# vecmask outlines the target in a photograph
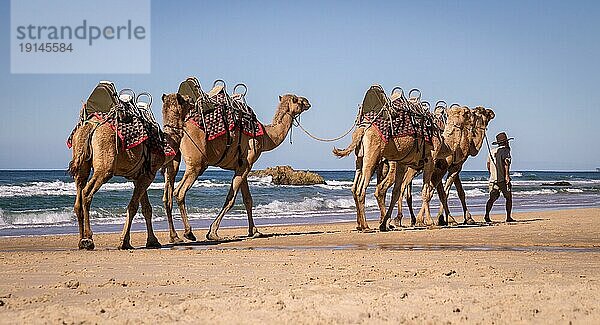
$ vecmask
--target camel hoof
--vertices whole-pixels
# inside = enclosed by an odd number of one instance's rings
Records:
[[[433,223],[433,225],[440,226],[445,226],[447,225],[446,221],[443,216],[441,216],[436,219],[437,220],[437,224],[435,223]]]
[[[386,223],[383,223],[379,225],[379,230],[382,232],[386,232],[390,230],[385,224]]]
[[[451,216],[450,215],[448,219],[449,219],[448,225],[449,224],[451,226],[458,226],[458,224],[456,220]]]
[[[357,227],[357,229],[359,232],[366,233],[370,233],[375,232],[367,226],[365,227]]]
[[[172,244],[179,244],[185,242],[177,236],[178,237],[171,237],[169,242]]]
[[[264,237],[264,234],[263,234],[255,228],[253,231],[249,232],[248,237],[255,238],[259,238]]]
[[[516,222],[516,220],[512,218],[507,218],[505,222],[509,223],[512,222]]]
[[[492,220],[489,218],[484,218],[484,222],[488,223],[492,223]]]
[[[425,223],[423,222],[415,222],[413,226],[416,227],[426,227]]]
[[[206,239],[210,241],[221,241],[222,239],[221,237],[217,235],[217,233],[208,232],[206,235]]]
[[[133,250],[134,248],[128,241],[127,243],[123,243],[117,248],[120,250]]]
[[[95,246],[95,245],[92,239],[81,239],[79,243],[79,249],[92,250],[94,250]]]
[[[477,223],[471,218],[467,218],[466,220],[465,218],[464,224],[469,225],[474,225]]]
[[[191,230],[189,231],[191,232],[185,233],[184,234],[184,238],[185,238],[191,241],[197,241],[197,239]]]
[[[393,222],[390,226],[394,225],[392,226],[399,228],[401,228],[402,227],[400,219],[395,218],[393,221]]]
[[[157,249],[162,248],[162,246],[158,240],[154,240],[156,241],[150,241],[146,243],[146,248],[151,249]]]

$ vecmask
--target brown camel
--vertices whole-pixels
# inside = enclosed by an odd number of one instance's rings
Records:
[[[445,129],[444,136],[444,141],[448,144],[452,151],[452,155],[446,157],[444,162],[436,163],[436,175],[444,175],[448,172],[448,177],[445,189],[441,187],[441,180],[436,180],[438,193],[441,191],[445,191],[445,198],[449,195],[450,186],[454,182],[464,210],[464,224],[473,224],[474,221],[467,209],[465,198],[465,194],[458,174],[469,156],[476,156],[480,149],[484,139],[487,126],[496,114],[490,109],[486,109],[482,107],[477,107],[469,111],[470,120],[462,125],[456,123],[453,125],[448,124]],[[378,183],[376,194],[382,217],[385,215],[385,208],[384,201],[386,192],[393,183],[397,180],[394,172],[397,168],[395,162],[389,162],[389,171],[382,182]],[[409,168],[409,170],[405,173],[401,183],[402,192],[411,186],[412,180],[419,171]],[[447,207],[442,205],[439,210],[437,218],[440,222],[444,222],[443,217],[444,210],[446,212],[449,224],[456,225],[455,219],[451,216]],[[394,221],[395,226],[401,227],[402,209],[402,199],[398,200],[398,214]],[[411,225],[415,224],[414,214],[410,210],[411,214]],[[456,108],[452,108],[448,114],[457,114]],[[408,191],[407,196],[407,201],[411,200],[411,195]],[[463,106],[462,110],[469,110]],[[399,195],[403,198],[403,192]],[[408,208],[412,210],[412,206]]]
[[[368,231],[369,227],[366,221],[364,204],[368,185],[377,166],[383,158],[398,162],[398,173],[404,173],[407,167],[411,167],[424,170],[422,196],[423,200],[421,209],[417,218],[417,225],[425,225],[424,217],[427,216],[427,225],[433,224],[428,206],[432,196],[434,185],[432,181],[435,169],[434,162],[450,153],[444,143],[437,137],[432,137],[432,143],[426,142],[424,138],[415,138],[411,136],[399,136],[386,143],[381,137],[378,130],[370,124],[360,126],[354,131],[351,144],[345,149],[334,149],[333,154],[339,157],[345,157],[355,150],[363,152],[363,157],[358,157],[357,151],[356,170],[352,190],[357,210],[357,230],[362,231]],[[401,189],[395,184],[388,213],[389,215],[397,201]],[[387,230],[387,226],[382,223],[379,228],[383,231]]]
[[[217,233],[222,218],[233,206],[237,193],[241,189],[249,223],[248,230],[249,236],[255,236],[260,234],[254,224],[252,216],[252,199],[249,189],[247,177],[253,166],[263,152],[270,151],[279,146],[285,139],[295,118],[311,106],[306,98],[290,94],[278,97],[280,102],[271,124],[264,127],[264,134],[256,137],[251,137],[236,130],[231,135],[231,143],[239,144],[239,151],[234,147],[227,149],[227,141],[225,137],[221,137],[208,141],[203,130],[190,123],[184,125],[185,134],[181,142],[181,152],[186,165],[186,169],[183,177],[174,191],[174,184],[180,161],[174,160],[165,167],[165,190],[163,198],[168,219],[171,242],[181,242],[174,228],[172,216],[172,199],[175,195],[181,214],[184,227],[184,237],[190,240],[196,240],[189,223],[185,200],[186,194],[197,178],[210,166],[215,166],[235,172],[224,204],[220,212],[211,225],[206,237],[209,240],[219,240],[220,238]]]
[[[114,176],[122,176],[134,181],[134,189],[132,197],[127,208],[127,216],[120,240],[119,249],[132,249],[130,242],[130,229],[133,218],[136,214],[141,203],[142,211],[147,227],[147,238],[146,247],[152,248],[161,246],[152,229],[152,208],[147,195],[147,189],[154,179],[157,171],[167,162],[174,158],[149,149],[147,142],[127,150],[118,149],[115,131],[94,117],[77,129],[73,136],[73,157],[69,165],[69,171],[75,180],[77,190],[74,210],[78,220],[80,236],[79,249],[93,250],[95,246],[92,237],[89,212],[93,197],[100,187]],[[182,135],[185,114],[194,106],[179,94],[163,95],[163,106],[162,110],[166,141],[173,149],[178,150]],[[89,180],[90,173],[93,168],[93,174]]]

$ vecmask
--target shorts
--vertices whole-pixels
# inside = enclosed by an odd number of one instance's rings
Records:
[[[512,196],[512,185],[511,183],[501,182],[492,182],[494,183],[489,183],[489,189],[490,197],[495,198],[493,197],[498,198],[501,192],[504,197],[508,199]]]

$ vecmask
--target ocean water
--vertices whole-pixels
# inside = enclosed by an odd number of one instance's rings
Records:
[[[71,177],[64,171],[6,171],[0,171],[0,236],[21,236],[47,234],[78,233],[77,221],[72,208],[75,196],[75,186]],[[254,202],[254,217],[256,225],[299,224],[348,221],[355,221],[355,206],[350,190],[355,171],[317,171],[326,179],[327,185],[303,186],[275,186],[269,177],[249,179]],[[600,207],[600,172],[572,172],[518,171],[513,173],[514,211],[522,211],[592,207]],[[186,197],[192,228],[207,228],[221,209],[233,173],[228,171],[209,170],[196,181]],[[94,232],[118,231],[122,229],[126,209],[134,184],[122,178],[114,178],[95,195],[91,211],[91,221]],[[466,171],[461,173],[469,207],[473,214],[483,214],[487,197],[487,172]],[[165,211],[162,205],[163,177],[159,174],[149,190],[149,195],[152,205],[155,230],[167,230]],[[240,193],[231,212],[224,217],[221,227],[244,226],[248,224]],[[367,215],[370,220],[378,219],[378,210],[374,195],[374,179],[369,188],[366,203]],[[450,209],[457,220],[462,220],[462,210],[454,189],[449,198]],[[421,203],[420,193],[422,182],[421,178],[417,178],[413,187],[413,198],[416,214]],[[140,210],[134,219],[133,230],[145,230],[144,222]],[[567,180],[572,185],[563,187],[545,186],[541,184]],[[492,212],[501,214],[504,210],[504,201],[501,196]],[[179,212],[175,206],[174,211],[176,228],[182,228]],[[432,204],[433,211],[437,211],[439,202],[435,194]],[[409,216],[405,206],[404,215]]]

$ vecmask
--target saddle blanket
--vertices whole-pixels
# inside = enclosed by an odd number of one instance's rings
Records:
[[[252,137],[256,137],[264,134],[264,126],[257,120],[255,115],[251,108],[247,105],[248,113],[239,108],[228,105],[224,94],[220,93],[210,99],[214,101],[215,108],[212,112],[204,114],[204,122],[200,111],[196,110],[190,111],[185,121],[190,122],[205,132],[208,140],[212,140],[234,130],[241,123],[241,131],[248,136]]]
[[[92,114],[101,124],[107,124],[117,135],[121,141],[122,149],[127,150],[135,147],[147,141],[147,144],[152,151],[169,156],[174,156],[176,152],[165,140],[160,129],[153,125],[135,116],[126,117],[125,121],[116,121],[114,114],[97,112]],[[77,129],[86,122],[91,120],[86,121],[78,124],[73,130],[67,141],[68,148],[72,148],[72,138]]]
[[[432,139],[436,132],[434,125],[427,125],[427,120],[433,116],[428,117],[395,107],[398,113],[391,116],[388,114],[380,114],[379,111],[372,111],[365,114],[362,116],[363,123],[366,122],[373,125],[377,130],[383,140],[387,143],[391,139],[399,137],[411,136],[415,138],[424,139],[427,143],[432,143]]]

